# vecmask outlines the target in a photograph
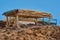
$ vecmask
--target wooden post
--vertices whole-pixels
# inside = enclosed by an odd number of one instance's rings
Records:
[[[18,26],[17,25],[17,16],[15,16],[15,20],[13,26],[14,27]]]
[[[11,25],[11,17],[9,17],[9,25]]]
[[[18,21],[18,14],[16,17],[17,23],[17,28],[19,26]]]
[[[15,18],[14,27],[18,26],[18,15],[16,15]]]
[[[10,27],[9,26],[8,21],[8,16],[6,16],[6,28]]]
[[[15,24],[16,22],[16,17],[15,15],[14,22]]]

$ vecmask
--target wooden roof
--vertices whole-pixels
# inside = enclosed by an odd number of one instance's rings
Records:
[[[42,12],[33,11],[29,10],[22,10],[14,9],[16,10],[11,10],[3,13],[3,15],[8,16],[14,16],[19,15],[20,17],[24,17],[37,18],[44,18],[49,17],[47,18],[52,18],[52,15],[48,13]]]

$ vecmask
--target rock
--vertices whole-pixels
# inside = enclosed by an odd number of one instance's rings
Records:
[[[32,30],[26,29],[25,32],[29,34],[32,34],[34,32]]]
[[[0,31],[3,33],[4,33],[7,31],[5,30]]]

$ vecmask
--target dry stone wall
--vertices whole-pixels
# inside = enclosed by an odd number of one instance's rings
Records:
[[[60,40],[60,27],[52,26],[38,26],[40,27],[35,26],[37,27],[27,28],[21,28],[17,29],[19,28],[13,29],[0,29],[0,40]]]

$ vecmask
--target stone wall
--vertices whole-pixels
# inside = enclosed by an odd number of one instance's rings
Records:
[[[13,29],[0,29],[0,40],[60,40],[60,27],[54,26],[38,26],[40,27],[35,26],[37,27],[25,28],[21,28],[17,29],[19,28]]]

